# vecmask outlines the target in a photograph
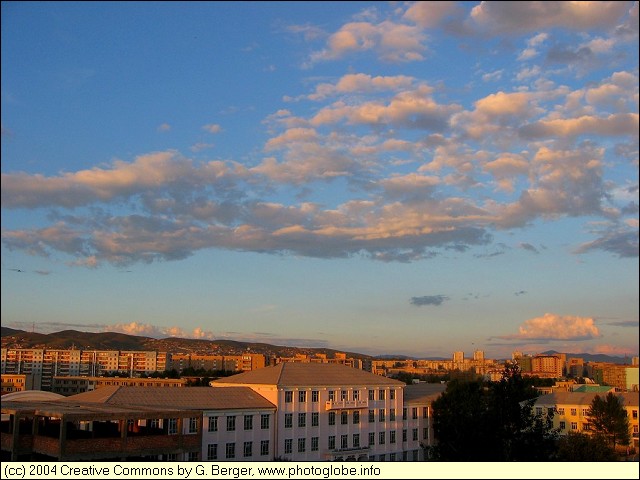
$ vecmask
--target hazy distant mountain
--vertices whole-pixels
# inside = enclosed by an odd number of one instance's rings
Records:
[[[112,332],[93,333],[68,330],[47,334],[17,330],[6,327],[1,327],[2,347],[15,348],[51,348],[68,349],[66,348],[109,350],[143,350],[166,351],[174,353],[192,353],[222,355],[239,355],[246,352],[258,353],[270,356],[292,357],[298,354],[312,355],[317,353],[326,354],[330,359],[337,351],[333,349],[280,346],[263,343],[257,343],[227,340],[213,340],[189,339],[172,337],[159,339],[155,338]],[[345,352],[349,357],[358,358],[372,358],[368,355],[351,352]]]
[[[602,354],[576,353],[565,353],[566,358],[582,358],[586,362],[601,362],[621,364],[631,364],[631,357],[623,357],[613,356]],[[542,352],[540,353],[547,355],[551,355],[561,353],[565,352],[559,352],[552,350]]]

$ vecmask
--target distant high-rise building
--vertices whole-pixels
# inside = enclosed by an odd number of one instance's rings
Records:
[[[462,351],[458,351],[453,353],[453,362],[460,363],[464,362],[464,352]]]
[[[477,351],[474,351],[473,356],[474,361],[478,362],[482,362],[485,360],[484,351],[479,350],[475,350]]]

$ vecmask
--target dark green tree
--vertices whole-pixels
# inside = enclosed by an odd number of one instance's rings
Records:
[[[433,460],[443,461],[550,461],[555,453],[557,434],[552,426],[552,416],[534,416],[532,405],[537,394],[528,378],[523,378],[517,364],[506,364],[501,381],[491,383],[486,386],[480,381],[453,381],[449,383],[446,391],[433,404],[435,446],[429,452]]]
[[[630,441],[629,422],[625,408],[622,400],[612,392],[609,392],[604,399],[597,395],[594,398],[587,414],[593,430],[597,433],[604,435],[615,449],[616,444],[625,445],[629,445]]]
[[[615,451],[604,436],[599,434],[589,435],[577,432],[569,432],[567,435],[563,436],[558,440],[557,455],[556,460],[560,461],[577,462],[600,462],[617,461],[617,456]]]
[[[501,381],[491,384],[488,413],[488,423],[493,426],[491,433],[498,448],[496,453],[499,461],[549,461],[554,454],[557,434],[553,429],[552,416],[548,415],[536,416],[533,412],[533,404],[538,394],[531,379],[523,377],[517,363],[506,363]]]
[[[482,382],[476,381],[472,382],[453,380],[448,383],[446,391],[433,402],[433,422],[434,434],[438,444],[430,449],[429,454],[432,460],[441,461],[489,461],[493,460],[492,450],[485,437],[487,430],[485,423],[487,416],[487,397]]]

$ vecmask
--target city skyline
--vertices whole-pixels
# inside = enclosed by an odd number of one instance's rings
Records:
[[[638,356],[638,2],[194,2],[51,2],[2,2],[2,326],[45,333],[62,330],[115,331],[146,336],[236,340],[364,353],[447,357],[453,352],[483,350],[488,358],[508,358],[514,350],[530,353],[549,351]]]

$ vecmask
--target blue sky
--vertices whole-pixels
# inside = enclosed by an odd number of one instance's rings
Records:
[[[119,331],[142,335],[246,340],[285,345],[324,347],[373,354],[401,354],[426,357],[483,349],[488,357],[507,358],[516,350],[531,353],[550,350],[638,356],[638,2],[445,2],[2,2],[2,325],[47,333],[70,328],[87,331]]]

